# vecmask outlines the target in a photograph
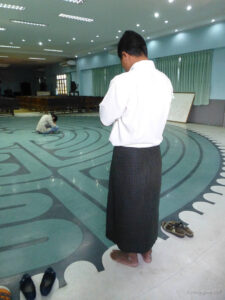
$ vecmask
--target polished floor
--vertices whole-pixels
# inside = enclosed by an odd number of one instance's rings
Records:
[[[34,132],[39,116],[21,117],[0,117],[0,285],[7,285],[12,291],[15,299],[25,299],[19,293],[18,284],[22,275],[27,272],[32,275],[38,292],[42,274],[48,266],[52,266],[57,274],[57,280],[51,294],[43,299],[61,300],[134,300],[195,299],[225,300],[225,257],[224,253],[225,243],[224,229],[225,225],[225,168],[224,164],[225,146],[225,129],[221,128],[190,124],[184,125],[173,123],[167,124],[161,149],[163,160],[163,175],[160,205],[160,220],[180,219],[188,224],[195,234],[194,238],[179,239],[166,233],[159,227],[159,237],[153,250],[153,262],[149,265],[140,260],[140,266],[134,270],[112,262],[109,256],[111,248],[117,247],[105,238],[105,214],[108,178],[112,149],[108,139],[110,129],[101,125],[97,116],[63,116],[59,118],[60,133],[53,135],[40,135]],[[37,299],[43,298],[38,294]]]

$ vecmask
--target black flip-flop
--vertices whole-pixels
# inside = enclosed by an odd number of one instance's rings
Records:
[[[28,274],[24,274],[20,282],[20,289],[22,292],[26,300],[34,300],[36,297],[36,290],[32,278],[31,280],[31,276]]]
[[[45,272],[42,279],[40,287],[40,291],[42,296],[47,296],[50,292],[54,283],[56,278],[56,274],[54,270],[53,270],[50,266]]]

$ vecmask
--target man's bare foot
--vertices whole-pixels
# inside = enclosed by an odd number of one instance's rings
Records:
[[[147,263],[151,263],[152,259],[151,253],[152,255],[152,249],[150,249],[150,250],[142,254],[143,260]]]
[[[138,258],[136,253],[127,253],[120,250],[113,250],[110,255],[112,259],[119,263],[132,267],[137,267],[138,265]]]

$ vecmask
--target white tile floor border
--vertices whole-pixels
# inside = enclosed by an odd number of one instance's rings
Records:
[[[220,149],[223,157],[223,172],[221,172],[221,176],[217,181],[219,184],[211,187],[212,192],[204,195],[204,198],[213,202],[215,204],[211,204],[204,202],[195,202],[194,207],[203,212],[203,215],[188,211],[181,212],[179,216],[182,220],[188,223],[190,227],[194,232],[194,238],[187,237],[180,239],[174,236],[170,236],[166,241],[159,238],[153,248],[153,260],[151,264],[145,264],[139,256],[140,264],[137,268],[132,268],[121,265],[111,260],[109,255],[113,247],[105,252],[102,259],[105,270],[101,272],[97,271],[94,265],[86,261],[75,262],[68,267],[65,272],[65,278],[67,285],[59,289],[57,281],[52,292],[48,297],[42,297],[38,294],[36,299],[57,300],[173,300],[225,300],[225,236],[224,232],[225,224],[225,134],[225,128],[188,124],[189,125],[175,124],[178,126],[186,127],[191,130],[203,135],[214,141]],[[36,284],[40,283],[42,273],[33,277]],[[24,300],[22,294],[20,300]]]

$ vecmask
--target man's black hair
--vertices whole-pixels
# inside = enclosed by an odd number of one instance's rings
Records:
[[[148,56],[146,43],[142,36],[137,33],[133,31],[125,31],[118,44],[117,51],[118,51],[118,55],[121,60],[122,56],[122,52],[124,51],[129,54],[135,56],[140,56],[145,55],[146,57]]]
[[[57,122],[58,118],[54,113],[51,113],[53,121],[56,122]]]

